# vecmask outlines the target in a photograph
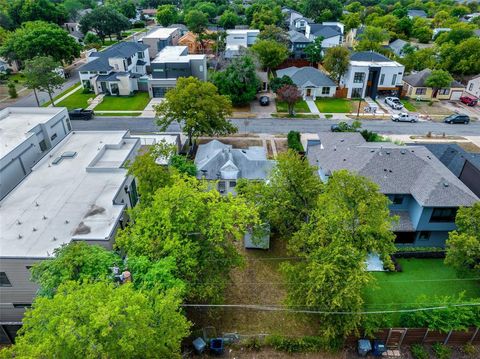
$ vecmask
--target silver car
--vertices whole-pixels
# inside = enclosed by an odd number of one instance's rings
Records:
[[[386,97],[385,99],[385,103],[394,109],[399,110],[403,108],[403,105],[400,100],[396,97]]]

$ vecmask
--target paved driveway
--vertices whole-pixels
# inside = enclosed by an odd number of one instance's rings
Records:
[[[475,119],[480,120],[480,105],[476,104],[478,105],[471,107],[466,105],[459,101],[442,101],[442,105],[450,110],[454,112],[466,114],[472,118],[477,118]]]
[[[261,93],[257,94],[256,99],[250,103],[250,111],[258,118],[271,118],[272,113],[276,112],[275,95],[272,93]],[[261,106],[259,102],[259,98],[262,96],[266,96],[270,98],[270,102],[268,106]]]

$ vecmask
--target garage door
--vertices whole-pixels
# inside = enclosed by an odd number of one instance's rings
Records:
[[[463,93],[463,91],[452,91],[450,99],[453,100],[459,100]]]
[[[154,98],[163,98],[167,89],[163,87],[152,87],[152,94]]]

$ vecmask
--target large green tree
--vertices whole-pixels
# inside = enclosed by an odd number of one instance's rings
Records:
[[[430,75],[426,78],[425,83],[425,85],[432,88],[433,90],[432,97],[436,97],[437,94],[439,89],[444,88],[449,88],[453,80],[453,78],[447,71],[441,70],[433,70]]]
[[[176,87],[168,91],[165,96],[165,101],[154,107],[158,118],[157,123],[160,127],[161,131],[165,131],[172,122],[183,123],[183,130],[188,137],[189,144],[192,145],[193,139],[201,135],[213,136],[234,133],[237,128],[226,119],[231,113],[231,103],[228,97],[219,94],[217,88],[211,83],[202,81],[194,77],[178,78]]]
[[[364,31],[360,36],[360,40],[356,47],[356,51],[378,51],[381,47],[382,43],[389,40],[389,34],[385,29],[377,27],[371,26],[367,26]]]
[[[457,213],[455,222],[458,230],[450,232],[449,237],[446,243],[446,254],[445,263],[455,268],[458,272],[462,274],[473,272],[480,275],[480,202],[477,202],[471,207],[460,208]]]
[[[235,26],[241,23],[242,19],[234,12],[230,10],[225,10],[218,20],[218,24],[225,29],[231,29],[235,28]]]
[[[31,310],[27,311],[23,320],[23,326],[16,340],[16,344],[3,353],[2,357],[29,358],[55,357],[60,358],[135,358],[145,357],[180,358],[180,342],[189,333],[189,324],[179,310],[180,300],[175,291],[169,290],[165,294],[134,290],[133,285],[128,283],[118,287],[104,282],[88,283],[67,282],[61,285],[53,298],[37,297]]]
[[[134,18],[136,15],[136,8],[135,3],[131,0],[107,0],[104,4],[113,8],[129,19]]]
[[[12,61],[17,60],[25,61],[33,58],[37,56],[51,56],[55,61],[72,62],[75,58],[79,56],[81,47],[65,30],[56,25],[40,21],[23,23],[22,27],[9,34],[0,48],[0,56]]]
[[[277,26],[273,25],[266,25],[263,29],[258,35],[258,39],[262,40],[266,40],[275,41],[283,44],[288,46],[289,42],[289,37],[286,31],[283,29]]]
[[[236,189],[239,194],[247,199],[251,205],[257,207],[260,213],[262,220],[268,222],[274,230],[287,237],[301,228],[302,224],[309,220],[310,213],[316,204],[316,198],[322,190],[322,184],[315,172],[315,168],[309,165],[309,163],[294,151],[289,151],[284,154],[279,154],[276,166],[265,182],[239,181]]]
[[[197,10],[190,10],[185,16],[185,22],[189,29],[191,31],[196,34],[201,34],[206,30],[208,23],[208,18],[206,14],[201,11]]]
[[[283,44],[270,40],[257,40],[251,48],[252,52],[256,55],[261,64],[263,68],[267,70],[267,74],[272,70],[282,63],[288,56],[288,51],[287,47]]]
[[[332,77],[334,79],[339,83],[341,78],[346,72],[348,69],[349,64],[350,54],[349,50],[345,47],[341,46],[336,46],[327,49],[325,54],[324,61],[323,65]]]
[[[217,87],[220,94],[228,96],[234,105],[245,105],[254,99],[260,84],[260,82],[257,77],[254,63],[251,57],[247,55],[244,55],[233,59],[226,69],[212,74],[211,80],[215,85]]]
[[[38,56],[25,62],[25,68],[24,72],[27,87],[33,89],[36,97],[36,90],[47,92],[49,96],[52,105],[54,106],[53,94],[54,90],[61,88],[61,87],[64,82],[64,78],[54,71],[60,66],[60,63],[56,61],[51,57],[47,56]],[[37,100],[38,105],[38,97]]]
[[[190,176],[176,177],[172,185],[159,189],[155,193],[149,206],[136,207],[132,212],[133,224],[120,231],[115,243],[130,256],[145,256],[154,261],[168,257],[174,258],[176,265],[175,276],[186,283],[186,300],[219,301],[222,297],[225,286],[228,281],[230,269],[241,263],[241,257],[236,248],[235,241],[240,240],[247,229],[258,223],[256,209],[248,205],[241,197],[223,196],[214,189],[210,189],[207,183]]]
[[[67,19],[68,14],[64,7],[61,5],[49,0],[12,0],[7,7],[9,16],[13,21],[16,27],[20,27],[23,23],[31,21],[43,21],[60,25],[64,23]]]
[[[338,20],[342,14],[342,10],[343,8],[342,3],[337,0],[303,0],[302,4],[304,12],[308,16],[312,18],[317,22],[327,21]]]
[[[322,47],[323,37],[319,36],[320,37],[316,37],[314,41],[305,47],[304,52],[307,58],[311,63],[315,63],[315,64],[322,61],[323,57],[323,51]]]
[[[80,30],[85,34],[89,31],[94,31],[100,38],[103,43],[107,36],[111,37],[111,35],[115,34],[119,35],[121,32],[130,28],[130,23],[127,17],[126,17],[114,8],[109,6],[98,6],[89,13],[82,17],[80,21]]]
[[[163,26],[166,27],[176,22],[178,18],[178,12],[177,8],[173,5],[161,5],[157,10],[156,18],[158,23],[159,23]]]
[[[441,45],[439,51],[439,56],[437,57],[437,61],[439,60],[441,68],[442,68],[454,74],[465,75],[472,75],[480,73],[480,61],[477,60],[480,58],[480,38],[472,37],[461,42],[457,45],[451,42],[446,43]]]

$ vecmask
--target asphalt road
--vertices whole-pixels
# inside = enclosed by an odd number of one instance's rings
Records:
[[[429,122],[407,123],[396,123],[389,120],[364,120],[361,127],[381,134],[416,134],[421,135],[430,132],[437,134],[468,136],[480,136],[480,122],[473,122],[467,125],[461,124],[452,125],[441,123]],[[285,134],[292,130],[307,133],[313,133],[325,131],[329,131],[331,125],[339,122],[338,120],[318,119],[270,119],[230,119],[238,128],[238,132],[281,134]],[[140,133],[159,132],[158,127],[156,126],[153,118],[127,117],[98,117],[89,121],[72,121],[73,130],[129,130],[133,133]],[[181,128],[176,122],[168,128],[167,132],[180,132]]]

